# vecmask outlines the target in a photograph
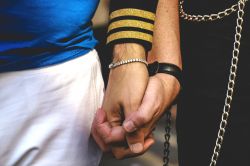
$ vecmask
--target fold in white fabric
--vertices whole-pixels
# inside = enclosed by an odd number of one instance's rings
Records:
[[[98,166],[101,156],[101,152],[90,136],[91,125],[96,111],[102,104],[104,89],[103,79],[101,73],[99,58],[95,50],[85,55],[70,61],[57,65],[39,69],[4,73],[0,74],[0,165],[3,166]]]

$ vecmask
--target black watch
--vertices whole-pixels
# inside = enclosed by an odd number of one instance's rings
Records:
[[[176,65],[168,63],[160,63],[157,61],[153,62],[155,63],[148,64],[148,68],[149,76],[152,76],[158,73],[163,73],[171,75],[175,77],[176,77],[176,78],[179,82],[182,88],[182,70]]]

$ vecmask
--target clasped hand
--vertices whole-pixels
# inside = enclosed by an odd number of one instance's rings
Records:
[[[102,108],[97,111],[92,127],[92,135],[95,140],[101,149],[105,152],[111,151],[117,159],[121,159],[140,155],[147,151],[154,142],[154,140],[152,132],[155,127],[157,122],[175,98],[179,91],[180,86],[176,78],[170,75],[164,74],[157,74],[153,77],[149,77],[147,67],[145,64],[138,62],[131,63],[122,65],[115,68],[110,71],[108,83],[106,90]],[[119,52],[113,53],[116,55],[114,61],[118,61],[123,58],[123,54],[126,53],[125,57],[134,53],[139,56],[145,58],[144,50],[141,46],[130,44],[132,45],[120,45],[116,47]]]
[[[113,155],[118,159],[137,156],[142,154],[147,151],[154,142],[154,140],[152,132],[155,127],[157,122],[171,104],[179,92],[180,86],[177,80],[173,76],[165,74],[158,74],[149,78],[146,66],[141,63],[131,63],[111,70],[106,92],[102,108],[98,110],[92,128],[92,135],[101,149],[105,152],[112,151]]]

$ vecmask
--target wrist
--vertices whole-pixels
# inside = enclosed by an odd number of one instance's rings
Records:
[[[155,62],[148,65],[148,69],[150,77],[151,76],[155,76],[161,80],[166,90],[167,89],[170,87],[172,87],[172,97],[171,102],[172,100],[172,105],[176,104],[177,100],[178,100],[178,96],[182,88],[182,69],[176,65],[175,64],[167,63],[160,63],[157,61],[155,61]]]
[[[182,87],[181,87],[180,83],[176,78],[176,77],[162,73],[158,73],[154,76],[157,78],[160,80],[161,80],[163,86],[163,89],[166,89],[162,91],[165,91],[165,94],[169,94],[166,96],[171,97],[166,101],[170,101],[171,103],[171,105],[175,105],[177,102],[179,98],[179,96],[181,92]]]
[[[172,75],[173,76],[179,81],[180,85],[182,84],[182,69],[176,65],[171,63],[161,63],[157,61],[155,61],[155,62],[148,65],[148,67],[149,75],[152,76],[158,73],[163,73],[168,75]]]
[[[123,65],[131,63],[136,63],[137,62],[144,63],[147,67],[148,65],[147,61],[143,58],[132,58],[128,59],[119,61],[113,62],[109,65],[109,69],[113,69],[122,65]]]
[[[162,50],[158,49],[156,52],[156,49],[152,49],[152,51],[150,55],[150,57],[153,61],[149,62],[151,63],[155,61],[158,61],[160,63],[166,63],[173,64],[177,66],[182,70],[182,62],[181,53],[179,49],[174,49]]]
[[[171,58],[173,59],[169,58],[163,58],[159,57],[161,58],[156,58],[155,62],[156,61],[157,61],[162,64],[167,63],[165,64],[170,64],[174,65],[180,69],[182,72],[182,62],[181,58],[175,57]]]
[[[134,58],[146,59],[146,53],[144,47],[138,44],[134,43],[126,43],[124,44],[118,44],[114,46],[113,55],[113,62],[115,62],[129,59]]]

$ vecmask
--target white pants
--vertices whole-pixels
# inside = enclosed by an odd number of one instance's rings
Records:
[[[65,63],[45,68],[30,70],[4,73],[0,74],[0,166],[94,166],[98,166],[101,157],[101,153],[99,149],[91,138],[90,133],[93,118],[97,109],[102,103],[104,86],[100,68],[99,60],[96,51],[91,51],[90,53]]]

